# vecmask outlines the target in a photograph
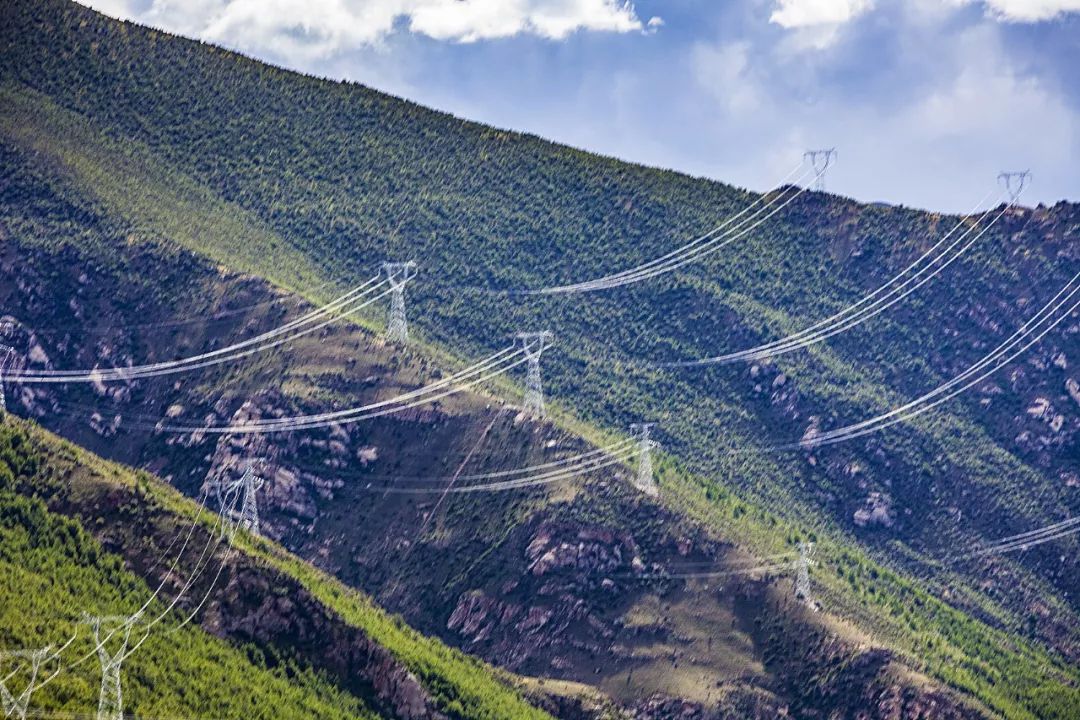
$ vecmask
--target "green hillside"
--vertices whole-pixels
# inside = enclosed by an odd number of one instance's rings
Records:
[[[462,121],[357,86],[302,77],[205,45],[103,18],[72,3],[9,2],[0,34],[0,133],[4,164],[4,231],[20,256],[59,266],[65,245],[78,250],[80,260],[125,278],[124,245],[180,248],[316,299],[367,277],[384,258],[415,259],[422,273],[410,289],[410,320],[426,357],[463,362],[500,348],[515,329],[551,328],[559,342],[545,357],[545,382],[557,424],[592,441],[620,435],[631,421],[656,420],[665,452],[661,473],[667,511],[763,557],[804,537],[819,540],[821,565],[815,575],[827,613],[853,624],[909,666],[966,693],[993,711],[1009,717],[1071,717],[1076,712],[1080,639],[1076,538],[1033,549],[1020,559],[992,558],[948,566],[943,561],[958,547],[1049,524],[1077,511],[1080,411],[1065,390],[1077,371],[1076,323],[1066,323],[1001,375],[939,411],[884,434],[812,452],[746,452],[798,440],[814,417],[825,429],[868,417],[933,387],[977,359],[1064,285],[1080,258],[1080,206],[1012,210],[957,266],[888,313],[811,351],[756,365],[668,371],[652,361],[694,358],[753,345],[830,314],[890,278],[957,220],[906,208],[873,207],[818,193],[804,194],[790,209],[720,254],[637,286],[586,295],[540,298],[500,292],[586,279],[639,264],[666,252],[752,201],[755,196],[721,184],[631,165]],[[118,320],[138,317],[139,291],[160,294],[154,307],[185,306],[186,265],[155,260],[178,284],[141,276]],[[238,376],[252,392],[282,369],[276,358],[232,376],[206,380],[200,400],[208,406]],[[494,508],[477,541],[495,542],[532,516],[509,502]],[[895,510],[887,527],[863,528],[852,517],[874,491],[888,496]],[[308,408],[332,405],[356,387],[294,393]],[[137,463],[152,444],[124,447],[86,435],[98,450]],[[433,451],[405,435],[394,450],[403,456]],[[1045,420],[1027,410],[1041,397],[1053,408]],[[329,381],[328,377],[294,370],[293,383]],[[244,395],[236,387],[225,395],[236,407]],[[559,500],[530,501],[557,513]],[[619,524],[609,505],[592,509]],[[371,313],[361,323],[377,329],[382,319]],[[342,521],[319,539],[348,531]],[[167,387],[153,407],[168,408]]]
[[[33,695],[32,710],[84,713],[96,705],[100,674],[89,629],[79,623],[85,613],[104,615],[129,614],[145,606],[145,618],[156,618],[166,610],[177,585],[185,582],[204,546],[212,548],[206,571],[190,592],[190,596],[151,630],[147,641],[123,665],[124,711],[138,717],[251,717],[376,718],[380,706],[392,717],[401,716],[398,705],[365,682],[365,667],[353,666],[356,677],[342,676],[297,639],[270,642],[229,629],[228,611],[220,608],[216,593],[228,593],[251,574],[260,576],[262,591],[292,597],[294,612],[311,614],[312,605],[327,617],[317,652],[340,653],[332,644],[350,631],[369,638],[419,679],[436,709],[456,718],[548,717],[530,706],[492,669],[423,637],[372,605],[366,597],[347,589],[268,542],[238,535],[239,554],[211,542],[218,532],[215,516],[151,477],[102,460],[37,428],[8,420],[0,429],[0,560],[4,570],[1,591],[0,638],[5,648],[60,646],[75,633],[78,639],[65,650],[57,679]],[[217,638],[195,624],[183,624],[193,608],[217,613]],[[178,552],[197,517],[189,553]],[[154,576],[172,572],[175,557],[180,580]],[[216,582],[207,582],[222,564],[224,571]],[[297,588],[310,594],[309,608]],[[166,591],[152,597],[160,581]],[[204,595],[210,604],[198,607]]]

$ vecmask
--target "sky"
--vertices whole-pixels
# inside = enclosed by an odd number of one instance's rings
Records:
[[[1021,201],[1027,205],[1080,197],[1080,0],[636,0],[228,0],[79,0],[101,12],[227,47],[275,64],[319,76],[355,81],[462,117],[537,135],[606,155],[703,176],[757,190],[772,188],[802,162],[805,150],[836,147],[835,161],[825,175],[827,190],[856,198],[951,212],[973,211],[988,192],[996,192],[998,172],[1031,169],[1032,180]]]

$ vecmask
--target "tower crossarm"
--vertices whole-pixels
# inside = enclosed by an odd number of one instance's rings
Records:
[[[1010,198],[1010,204],[1015,204],[1030,182],[1031,178],[1031,173],[1028,169],[1021,171],[1003,171],[999,173],[998,180],[1001,184]]]
[[[519,342],[524,353],[529,359],[539,359],[540,355],[552,344],[554,335],[549,331],[541,331],[537,332],[525,332],[517,333],[514,337]]]
[[[381,268],[386,275],[388,282],[393,290],[397,290],[403,287],[406,283],[414,278],[417,272],[417,264],[413,261],[405,262],[386,262],[382,263]]]
[[[804,160],[809,162],[814,172],[814,189],[821,191],[824,190],[825,184],[824,180],[826,172],[836,158],[837,154],[835,148],[827,148],[825,149],[809,150],[804,153]]]

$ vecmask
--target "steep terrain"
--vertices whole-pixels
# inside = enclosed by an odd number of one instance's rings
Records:
[[[728,453],[798,440],[811,425],[827,428],[874,414],[957,373],[1010,332],[1077,271],[1080,207],[1014,209],[949,273],[875,321],[807,353],[749,366],[666,370],[651,361],[699,357],[752,344],[826,315],[896,274],[956,219],[807,193],[769,224],[713,258],[635,287],[584,296],[535,298],[494,293],[592,277],[658,256],[753,198],[727,186],[623,164],[456,120],[358,87],[296,76],[203,45],[107,20],[75,5],[13,2],[4,9],[0,134],[3,156],[4,309],[23,326],[13,343],[25,359],[64,368],[181,356],[277,323],[290,306],[276,303],[208,322],[168,325],[268,300],[272,291],[248,272],[315,299],[367,277],[385,257],[414,257],[423,269],[409,296],[420,348],[402,356],[354,326],[235,368],[124,387],[12,391],[15,408],[104,455],[149,468],[194,495],[207,473],[226,472],[247,455],[271,456],[270,534],[427,630],[512,670],[592,683],[626,704],[668,717],[667,698],[811,717],[823,708],[876,706],[879,716],[913,715],[920,703],[1021,717],[1069,717],[1077,705],[1076,540],[1040,546],[1020,557],[949,562],[955,548],[1051,523],[1077,511],[1079,411],[1075,317],[969,396],[889,433],[813,452]],[[555,329],[560,343],[545,358],[545,385],[554,399],[554,425],[521,425],[492,398],[468,395],[429,412],[326,432],[237,444],[163,435],[140,427],[136,417],[231,417],[235,413],[335,407],[432,378],[459,359],[488,355],[516,328]],[[547,490],[446,500],[379,492],[395,478],[449,476],[482,436],[476,469],[514,467],[612,436],[643,417],[661,423],[663,504],[636,499],[617,473]],[[807,615],[790,603],[788,578],[656,583],[632,568],[635,556],[672,574],[696,561],[719,569],[790,548],[808,535],[820,541],[815,581],[824,613]],[[958,706],[939,681],[970,696]]]
[[[263,530],[423,628],[513,671],[592,683],[644,717],[666,717],[669,698],[766,718],[794,703],[812,708],[824,698],[858,708],[870,698],[884,702],[910,684],[879,650],[858,680],[833,674],[837,663],[863,654],[857,647],[793,605],[784,573],[758,573],[717,586],[707,580],[685,586],[666,577],[684,567],[746,568],[752,559],[702,526],[637,497],[622,470],[537,491],[445,498],[394,494],[399,479],[447,476],[469,455],[474,470],[507,469],[586,449],[582,439],[553,427],[520,422],[510,405],[469,394],[433,409],[315,433],[237,439],[163,433],[140,422],[156,409],[160,418],[212,417],[220,407],[241,406],[245,415],[273,415],[322,403],[351,404],[376,394],[391,395],[435,375],[415,353],[401,357],[359,328],[343,325],[255,362],[167,382],[147,381],[80,387],[9,385],[10,404],[87,447],[153,470],[195,497],[208,477],[235,476],[248,457],[266,458],[269,483],[264,495]],[[186,253],[109,236],[94,221],[86,224],[78,242],[40,243],[51,217],[81,217],[79,210],[64,207],[26,172],[12,172],[9,188],[36,189],[33,217],[8,217],[8,228],[33,220],[37,232],[11,241],[3,270],[12,280],[5,301],[20,320],[11,340],[25,349],[29,365],[125,364],[137,357],[153,357],[163,337],[183,346],[209,327],[231,337],[254,333],[303,309],[262,282],[219,270]],[[135,277],[170,278],[177,292],[166,297],[123,284]],[[803,637],[807,655],[793,658],[773,647]],[[177,319],[198,315],[216,318],[207,328]],[[90,316],[86,334],[68,332]],[[568,707],[579,713],[581,701],[573,698]],[[823,643],[831,653],[816,656]]]
[[[5,646],[61,646],[74,633],[78,641],[45,668],[61,667],[55,682],[34,692],[33,713],[56,710],[82,713],[95,704],[100,676],[94,655],[94,642],[86,627],[80,627],[81,612],[106,615],[144,613],[128,645],[133,651],[122,667],[125,711],[137,716],[446,718],[545,717],[525,703],[507,683],[480,664],[420,636],[372,606],[366,598],[349,591],[277,547],[240,532],[232,549],[221,537],[215,517],[150,476],[107,463],[26,423],[8,421],[0,430],[0,500],[3,510],[3,623],[0,628]],[[114,636],[106,649],[116,653],[120,637]],[[145,626],[148,641],[134,651]]]

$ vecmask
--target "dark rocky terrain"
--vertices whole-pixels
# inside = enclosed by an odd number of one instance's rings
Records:
[[[152,380],[70,387],[5,385],[9,409],[106,458],[148,470],[194,498],[214,478],[233,477],[251,457],[265,459],[264,533],[432,635],[511,671],[544,679],[543,701],[560,715],[616,713],[604,695],[637,717],[1073,717],[1080,706],[1076,536],[1013,554],[957,559],[957,552],[1073,516],[1080,482],[1080,322],[1075,313],[1014,362],[940,409],[888,431],[813,451],[767,449],[882,412],[932,389],[978,360],[1048,300],[1079,268],[1080,205],[1011,209],[957,265],[878,318],[812,349],[755,364],[662,370],[655,361],[701,357],[779,337],[855,302],[907,266],[957,221],[953,217],[811,193],[730,250],[661,278],[614,292],[528,300],[498,292],[591,277],[647,261],[754,197],[733,187],[609,160],[433,113],[361,87],[300,77],[206,46],[104,18],[72,4],[53,0],[5,6],[0,94],[0,302],[19,367],[42,369],[113,367],[185,357],[263,332],[371,276],[379,261],[408,252],[425,270],[408,294],[415,342],[406,351],[381,341],[382,307],[242,363]],[[518,377],[414,411],[318,432],[235,437],[163,432],[165,422],[200,423],[340,409],[417,388],[499,347],[514,329],[555,329],[559,343],[544,359],[551,418],[538,424],[517,417]],[[442,482],[466,463],[470,473],[524,467],[599,447],[642,418],[659,422],[661,500],[642,497],[628,484],[629,467],[526,491],[441,496]],[[243,592],[235,616],[208,627],[233,639],[304,646],[324,628],[291,626],[286,613]],[[742,572],[778,553],[790,558],[800,540],[816,540],[815,610],[793,601],[791,567]],[[332,673],[363,661],[344,645],[322,667]],[[396,493],[401,480],[429,481],[432,494]],[[368,676],[372,687],[398,687],[392,669]]]

